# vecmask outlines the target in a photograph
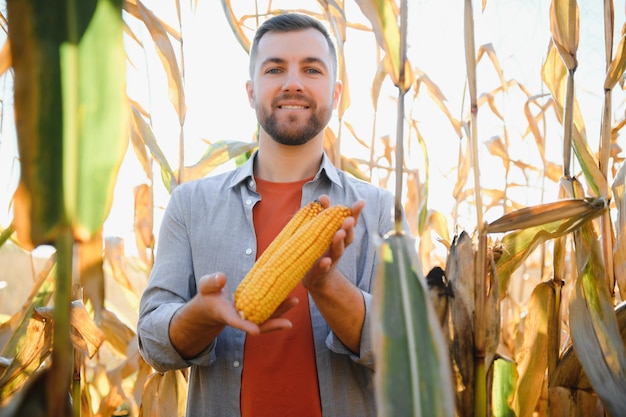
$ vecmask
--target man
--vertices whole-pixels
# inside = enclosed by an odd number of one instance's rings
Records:
[[[149,364],[160,372],[190,367],[187,416],[198,416],[330,416],[343,417],[376,415],[372,379],[374,370],[370,324],[371,291],[378,261],[375,239],[393,228],[393,196],[387,191],[358,180],[333,167],[323,150],[324,130],[340,97],[342,85],[337,80],[336,49],[325,28],[316,20],[300,14],[285,14],[269,19],[257,30],[250,53],[250,80],[245,84],[250,104],[255,109],[260,126],[258,149],[246,164],[234,171],[180,185],[172,194],[161,227],[157,255],[151,277],[141,301],[138,334],[141,353]],[[299,208],[318,198],[324,206],[339,204],[351,206],[354,215],[346,220],[326,252],[274,315],[260,326],[239,318],[231,294],[265,248]]]

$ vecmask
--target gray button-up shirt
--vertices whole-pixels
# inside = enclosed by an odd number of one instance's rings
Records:
[[[140,351],[147,362],[159,372],[190,367],[187,416],[191,417],[206,416],[240,416],[240,389],[242,369],[245,365],[244,350],[245,333],[227,326],[207,349],[191,360],[184,360],[173,347],[168,334],[168,325],[175,311],[196,294],[198,280],[204,275],[220,271],[226,275],[228,288],[231,294],[254,263],[256,256],[256,242],[252,212],[253,207],[260,199],[253,174],[254,155],[246,164],[230,172],[182,184],[173,192],[161,225],[155,262],[148,285],[141,299],[138,332]],[[393,196],[390,192],[354,178],[335,168],[324,154],[320,169],[313,180],[303,185],[302,206],[324,194],[328,195],[332,204],[351,205],[361,198],[366,203],[355,229],[354,242],[346,249],[337,267],[363,293],[366,309],[365,323],[361,335],[360,356],[353,355],[332,332],[311,298],[309,298],[322,409],[324,417],[375,416],[373,381],[374,365],[370,325],[373,280],[378,262],[377,244],[381,236],[393,229]]]

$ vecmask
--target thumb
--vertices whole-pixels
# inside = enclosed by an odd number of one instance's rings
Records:
[[[213,293],[220,292],[226,283],[226,278],[224,274],[220,273],[213,273],[215,274],[205,275],[199,279],[199,293],[204,294],[209,294]]]

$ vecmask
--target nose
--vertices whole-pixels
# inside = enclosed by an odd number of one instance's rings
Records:
[[[285,81],[283,85],[283,90],[287,92],[296,91],[302,91],[303,87],[301,77],[299,71],[295,70],[290,70],[286,72],[286,76]]]

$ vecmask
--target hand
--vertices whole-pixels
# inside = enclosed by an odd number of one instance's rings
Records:
[[[294,297],[288,298],[281,304],[270,318],[259,326],[247,320],[242,319],[237,311],[228,291],[226,287],[226,277],[220,273],[203,276],[199,281],[198,293],[205,307],[207,314],[207,326],[216,325],[221,327],[220,331],[226,325],[242,330],[251,334],[255,334],[284,329],[290,329],[292,326],[291,320],[280,317],[286,312],[298,303],[298,299]]]
[[[227,325],[252,334],[258,334],[278,330],[292,328],[292,322],[280,316],[299,302],[296,298],[290,298],[284,301],[267,321],[259,326],[240,317],[231,298],[226,286],[226,277],[221,272],[209,275],[203,276],[198,282],[198,294],[177,311],[170,322],[169,329],[170,340],[179,353],[185,358],[193,358],[205,349],[222,331]]]
[[[345,219],[341,227],[334,235],[332,242],[327,251],[323,254],[306,275],[303,280],[304,286],[309,289],[312,287],[324,285],[331,275],[344,251],[352,242],[354,238],[354,228],[358,221],[361,212],[365,204],[364,200],[358,200],[351,208],[353,215]],[[330,198],[326,195],[322,195],[318,199],[324,208],[331,207]]]

